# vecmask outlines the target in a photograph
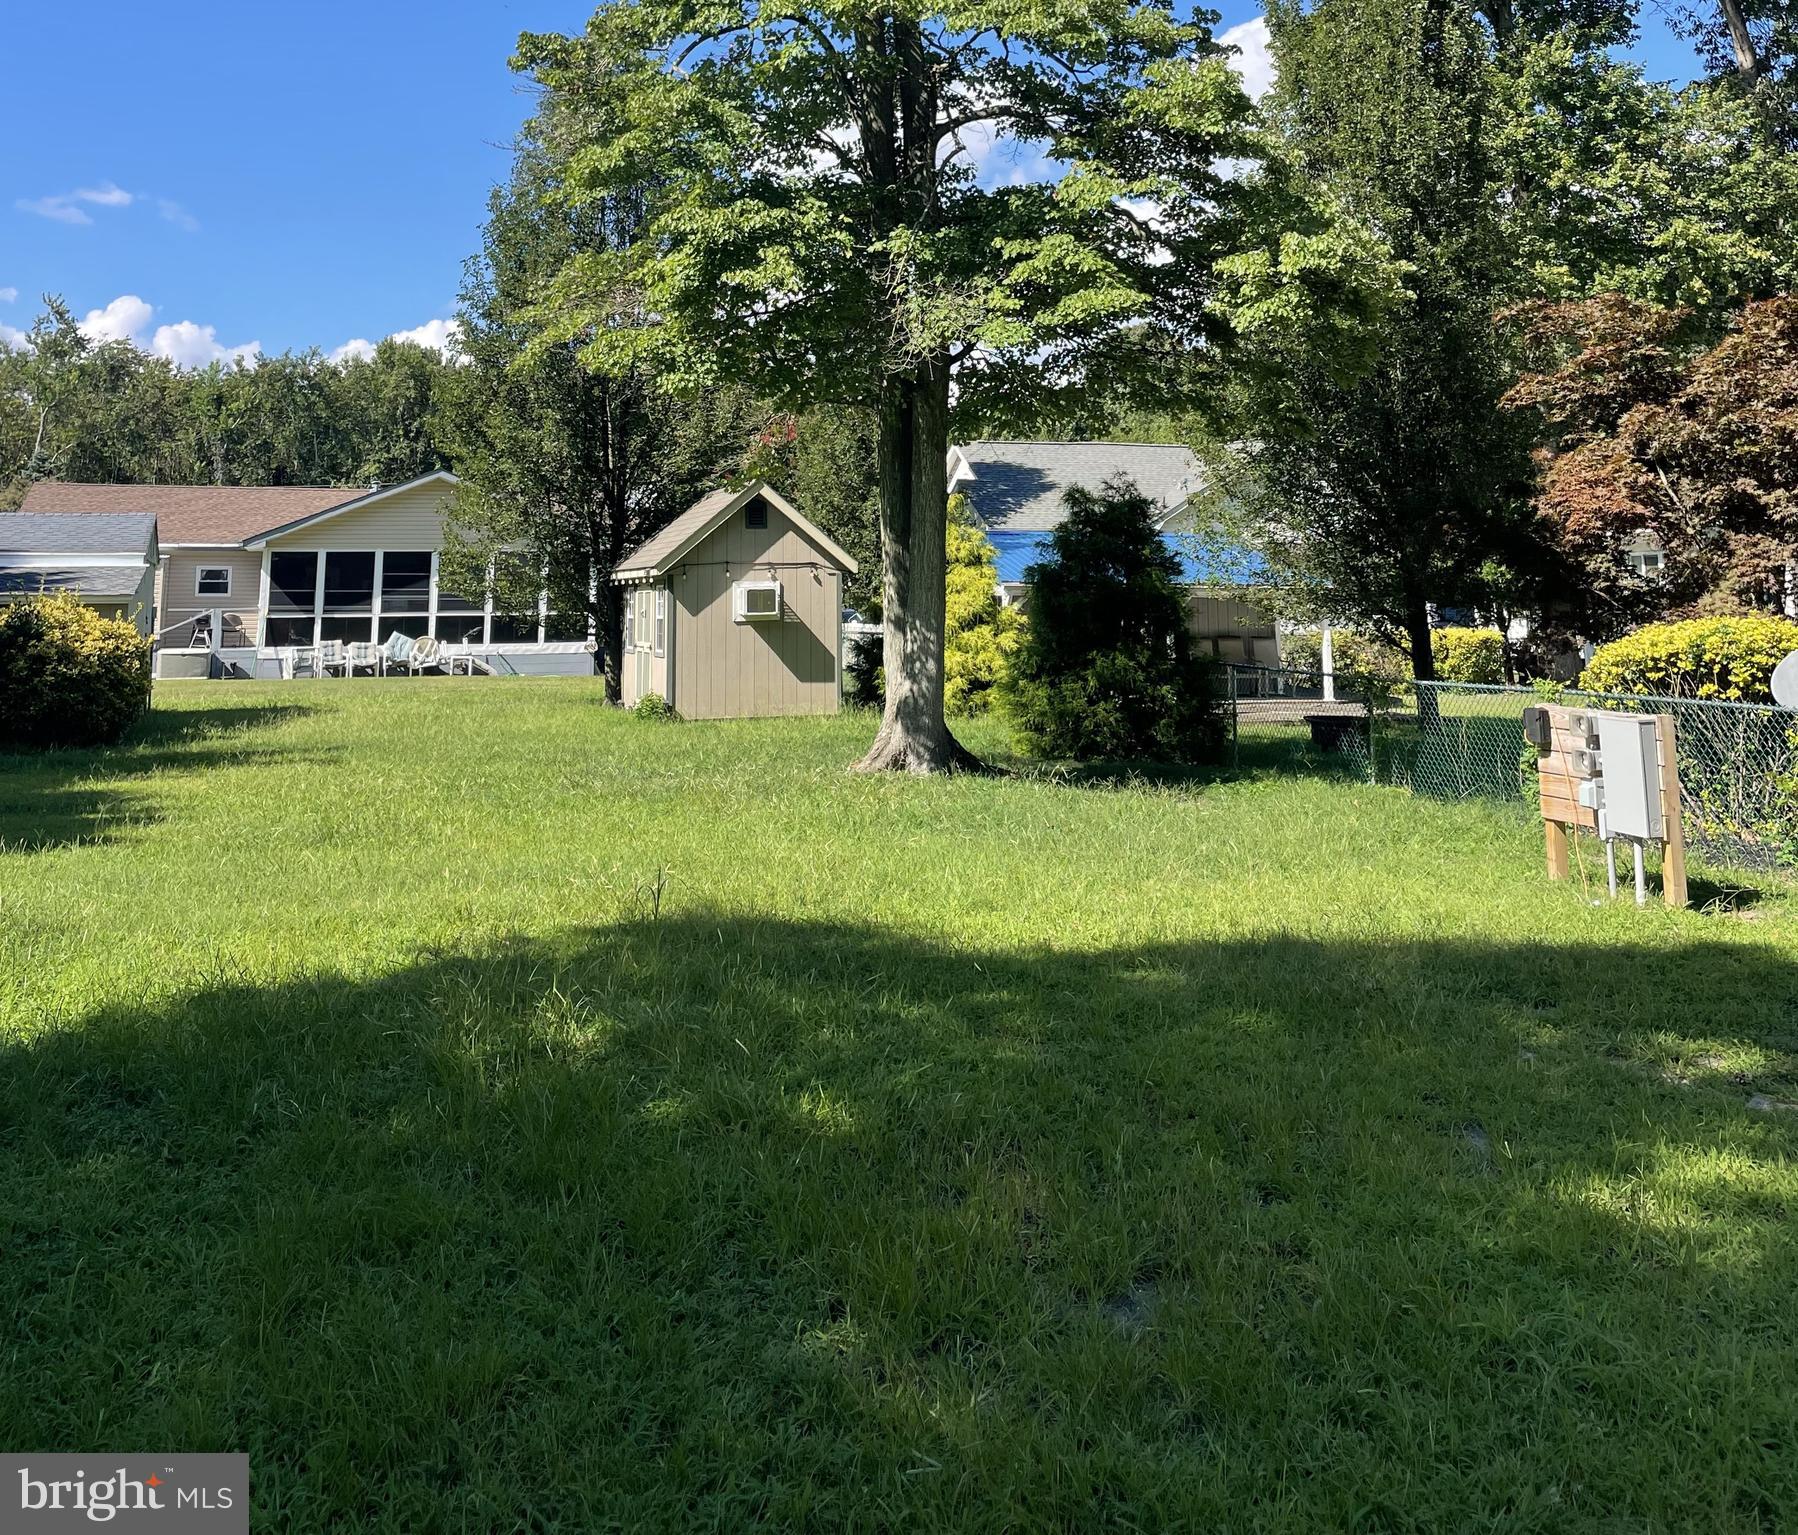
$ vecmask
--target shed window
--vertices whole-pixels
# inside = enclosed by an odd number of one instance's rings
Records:
[[[738,581],[733,587],[733,618],[738,622],[778,620],[781,616],[781,583],[777,580]]]
[[[198,596],[229,596],[231,591],[231,567],[203,566],[197,568],[195,591]]]
[[[758,499],[749,504],[744,513],[745,527],[753,529],[765,529],[768,524],[768,513],[766,503]]]
[[[667,612],[668,590],[664,588],[656,588],[654,602],[654,623],[653,650],[656,655],[665,655],[667,630]]]

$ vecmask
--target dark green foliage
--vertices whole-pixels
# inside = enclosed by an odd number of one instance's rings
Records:
[[[54,594],[0,606],[0,749],[101,745],[117,741],[147,707],[150,687],[149,642],[129,621],[104,617],[68,594]]]
[[[1127,481],[1113,480],[1097,494],[1077,487],[1065,496],[1069,515],[1052,536],[1052,559],[1032,567],[1028,623],[1000,690],[1026,749],[1037,756],[1082,760],[1200,762],[1216,758],[1225,732],[1217,665],[1192,650],[1177,560],[1159,538],[1152,502]]]
[[[183,372],[165,358],[150,356],[125,339],[98,343],[85,336],[63,301],[51,297],[30,332],[30,347],[0,347],[0,509],[17,505],[32,481],[48,478],[93,482],[261,485],[397,483],[450,465],[440,437],[438,410],[459,369],[437,352],[410,342],[383,340],[370,357],[333,362],[317,351],[258,358],[252,363]]]

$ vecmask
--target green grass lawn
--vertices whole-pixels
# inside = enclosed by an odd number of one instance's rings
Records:
[[[1313,777],[1155,787],[1022,775],[923,782],[851,776],[867,719],[655,725],[605,710],[587,682],[161,686],[154,718],[123,750],[0,762],[0,1442],[15,1449],[247,1449],[258,1529],[590,1531],[604,1528],[1762,1530],[1798,1523],[1798,1115],[1748,1101],[1798,1099],[1798,916],[1781,890],[1702,891],[1708,914],[1604,906],[1540,878],[1540,833],[1516,814]]]

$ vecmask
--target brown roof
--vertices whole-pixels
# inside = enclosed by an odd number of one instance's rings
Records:
[[[39,480],[30,487],[20,510],[38,513],[138,512],[155,515],[159,539],[164,545],[195,544],[236,545],[263,532],[368,495],[367,487],[243,487],[93,484]]]

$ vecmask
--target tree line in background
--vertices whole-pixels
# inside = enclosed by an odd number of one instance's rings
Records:
[[[578,36],[525,35],[514,63],[541,92],[464,283],[460,364],[397,342],[341,365],[313,353],[184,375],[119,343],[92,345],[54,304],[24,351],[0,352],[0,450],[11,496],[33,476],[261,483],[398,480],[445,463],[461,473],[470,569],[522,544],[599,623],[606,674],[618,680],[620,616],[605,575],[622,552],[720,479],[760,473],[789,493],[864,563],[856,598],[886,622],[884,724],[865,766],[935,770],[966,760],[944,723],[953,592],[944,454],[953,435],[1123,436],[1190,441],[1219,469],[1219,521],[1266,556],[1286,612],[1346,620],[1404,648],[1418,677],[1434,674],[1433,617],[1449,607],[1602,639],[1656,610],[1774,607],[1787,599],[1797,543],[1793,276],[1798,267],[1798,158],[1791,0],[1699,0],[1666,13],[1695,46],[1699,77],[1679,87],[1650,80],[1626,52],[1640,19],[1635,0],[1279,0],[1267,12],[1278,83],[1253,105],[1201,15],[1050,0],[1029,11],[984,0],[941,11],[870,4],[780,9],[722,0],[700,30],[680,0],[611,0]],[[989,182],[973,165],[976,136],[1033,144],[1060,166],[1058,181]],[[1624,552],[1645,534],[1667,551],[1664,579],[1632,575]]]

